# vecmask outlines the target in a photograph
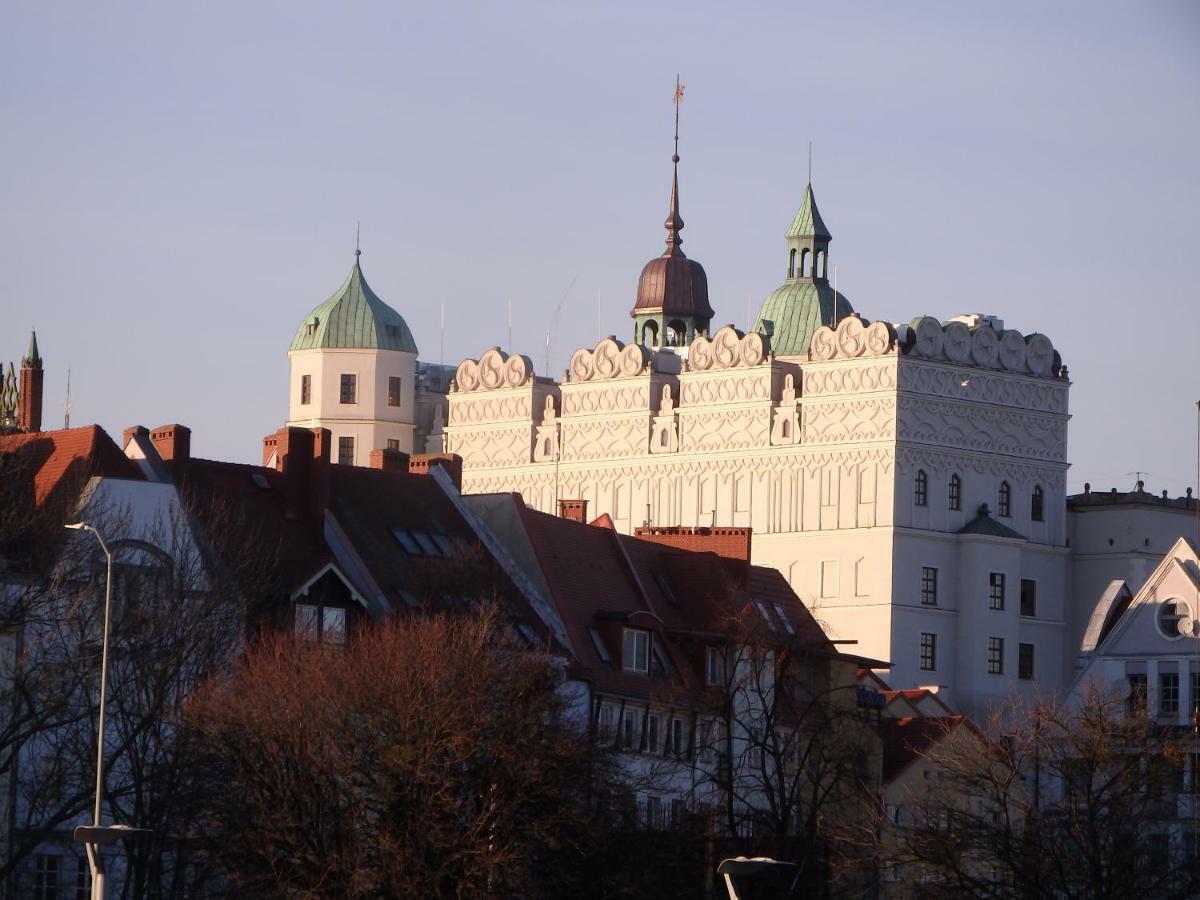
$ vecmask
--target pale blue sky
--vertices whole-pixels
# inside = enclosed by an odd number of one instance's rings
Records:
[[[1194,482],[1200,361],[1194,264],[1200,189],[1200,6],[1194,2],[824,3],[354,3],[71,4],[9,0],[0,9],[0,316],[4,324],[0,359],[18,358],[34,325],[47,363],[47,424],[60,425],[67,367],[72,367],[73,423],[97,421],[115,435],[130,424],[187,423],[197,455],[249,460],[286,415],[287,346],[300,319],[340,284],[352,260],[355,220],[362,219],[363,268],[375,291],[406,316],[426,360],[439,360],[439,304],[446,304],[445,362],[506,342],[508,300],[514,305],[514,344],[544,370],[544,330],[571,283],[554,331],[552,369],[559,374],[570,350],[606,332],[628,339],[637,273],[661,248],[670,174],[672,81],[679,70],[688,89],[682,115],[681,179],[684,249],[706,266],[718,322],[738,323],[782,280],[787,256],[782,235],[803,193],[808,141],[815,142],[814,184],[843,290],[865,318],[894,320],[981,310],[1052,338],[1073,374],[1070,485],[1132,486],[1134,470],[1150,471],[1147,488],[1178,493]]]

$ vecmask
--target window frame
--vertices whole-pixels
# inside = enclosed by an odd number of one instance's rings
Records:
[[[357,373],[341,373],[339,381],[339,403],[343,405],[357,405]]]
[[[999,486],[998,495],[998,517],[1011,518],[1011,501],[1012,491],[1010,483],[1004,479]]]
[[[302,374],[300,384],[300,405],[311,405],[311,374]]]
[[[724,648],[709,646],[706,653],[706,666],[705,671],[706,685],[711,687],[724,685],[725,679],[725,653]]]
[[[937,633],[931,632],[921,632],[919,640],[919,671],[937,671]]]
[[[388,407],[402,407],[402,378],[399,376],[388,376],[387,403]]]
[[[340,435],[338,438],[338,458],[337,463],[340,465],[354,465],[355,449],[355,440],[354,436]]]
[[[1004,611],[1006,604],[1006,573],[1000,572],[989,572],[988,593],[988,609],[996,611]]]
[[[924,469],[918,469],[914,481],[914,505],[920,507],[926,507],[928,504],[928,476]]]
[[[1159,691],[1158,702],[1158,717],[1178,717],[1181,699],[1180,695],[1181,681],[1179,672],[1160,672],[1158,674],[1158,687]],[[1173,678],[1173,684],[1168,688],[1168,682]]]
[[[1035,676],[1035,655],[1036,657],[1035,645],[1031,642],[1020,642],[1018,645],[1018,680],[1034,680]]]
[[[921,605],[926,606],[938,606],[938,567],[922,566],[921,583]]]
[[[649,674],[650,666],[650,632],[644,629],[625,627],[623,631],[622,640],[622,667],[624,671],[636,672],[640,674]],[[643,663],[638,665],[639,654]],[[639,641],[643,643],[639,648]]]
[[[1031,521],[1036,522],[1045,522],[1045,493],[1043,488],[1039,484],[1034,486],[1031,496],[1031,503],[1030,507]]]
[[[953,473],[948,484],[948,509],[952,511],[961,511],[962,505],[962,479],[957,473]]]
[[[987,654],[986,658],[987,666],[987,674],[994,675],[1004,675],[1004,644],[1005,640],[1003,637],[989,636],[987,639]]]
[[[1019,600],[1020,608],[1020,614],[1022,617],[1033,618],[1037,615],[1037,579],[1020,578],[1020,596]]]

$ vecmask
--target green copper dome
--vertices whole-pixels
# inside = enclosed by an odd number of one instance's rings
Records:
[[[753,330],[769,334],[771,350],[778,356],[807,356],[813,333],[823,325],[833,325],[854,311],[844,294],[836,293],[828,282],[828,249],[832,236],[818,210],[811,184],[807,184],[801,205],[785,235],[788,247],[787,281],[766,297]]]
[[[409,327],[401,315],[380,299],[367,284],[359,262],[359,251],[356,250],[353,268],[342,286],[329,298],[310,312],[299,326],[289,349],[293,351],[328,348],[343,349],[370,349],[393,350],[416,354],[418,350]]]
[[[798,356],[807,354],[813,333],[822,325],[832,325],[835,293],[826,280],[791,279],[770,294],[763,304],[753,330],[770,334],[770,347],[777,356]],[[837,293],[837,320],[841,320],[854,311],[844,295]]]

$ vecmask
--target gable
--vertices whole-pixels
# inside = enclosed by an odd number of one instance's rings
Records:
[[[1169,634],[1171,622],[1162,620],[1165,603],[1174,602],[1176,614],[1182,616],[1181,623],[1185,631],[1200,617],[1200,580],[1197,576],[1195,551],[1181,539],[1133,598],[1125,612],[1099,644],[1097,655],[1144,656],[1177,655],[1189,652],[1183,637]]]

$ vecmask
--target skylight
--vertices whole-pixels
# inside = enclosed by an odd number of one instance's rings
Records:
[[[588,627],[587,631],[595,649],[602,662],[611,666],[611,657],[598,631],[592,627]]]
[[[780,621],[783,623],[784,627],[789,635],[794,635],[795,631],[793,626],[780,603],[776,601],[777,602],[773,602],[773,607]]]
[[[429,534],[421,532],[411,532],[412,536],[420,546],[423,553],[430,556],[441,556],[442,554],[437,545]]]
[[[395,528],[391,530],[393,535],[407,553],[411,555],[421,555],[423,551],[410,532]]]
[[[753,602],[756,607],[769,628],[773,631],[777,630],[776,626],[769,613],[766,606],[763,601],[754,598]]]

